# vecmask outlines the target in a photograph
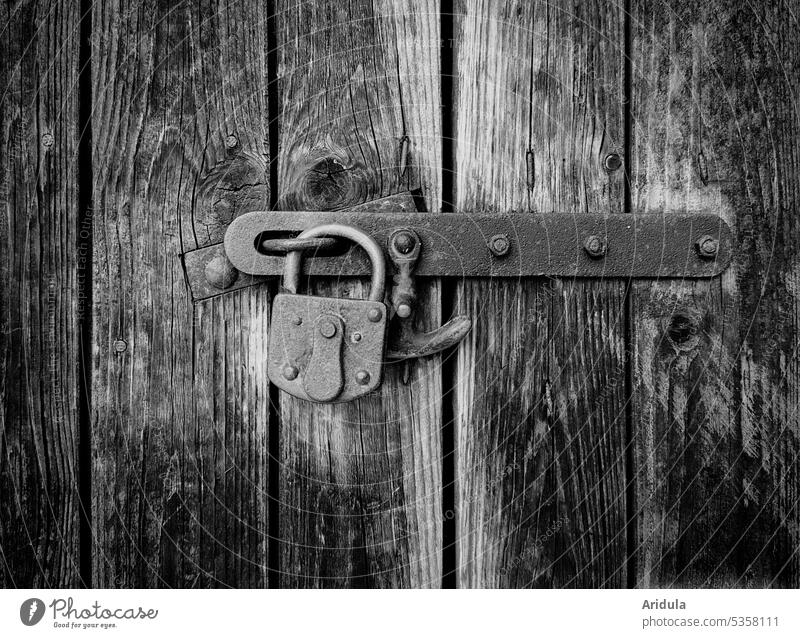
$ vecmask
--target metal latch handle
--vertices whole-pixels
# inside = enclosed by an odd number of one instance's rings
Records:
[[[391,233],[388,242],[388,252],[396,271],[391,297],[395,313],[394,323],[398,324],[390,332],[390,340],[386,356],[390,360],[406,360],[425,357],[438,353],[455,345],[463,339],[472,327],[472,320],[466,315],[457,315],[438,328],[429,332],[419,332],[414,327],[414,318],[417,296],[414,273],[422,248],[422,242],[418,234],[410,228],[399,228]]]

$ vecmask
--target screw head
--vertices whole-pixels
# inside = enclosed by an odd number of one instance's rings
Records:
[[[127,345],[126,341],[121,339],[114,340],[113,347],[114,351],[118,353],[124,353],[127,349]]]
[[[208,283],[217,288],[222,290],[230,287],[236,280],[238,276],[238,272],[233,266],[224,253],[219,253],[209,261],[205,268],[205,275]]]
[[[378,308],[372,308],[367,312],[367,317],[371,322],[376,323],[382,319],[383,315],[382,311]]]
[[[355,379],[359,385],[367,385],[371,379],[369,372],[364,370],[360,370],[356,372]]]
[[[586,252],[590,257],[597,258],[605,256],[607,248],[605,240],[597,235],[591,235],[584,241],[584,248]]]
[[[392,238],[395,249],[401,254],[408,254],[412,252],[416,245],[416,239],[413,234],[407,231],[398,231]]]
[[[510,250],[511,245],[510,240],[507,234],[496,234],[489,239],[488,246],[493,255],[500,257],[506,255]]]
[[[324,320],[319,323],[318,329],[321,335],[326,338],[332,338],[336,334],[337,330],[336,325],[332,321],[328,320]]]
[[[41,141],[42,145],[45,149],[51,148],[54,144],[54,139],[53,135],[49,133],[46,133],[42,135]]]
[[[406,303],[400,303],[396,309],[396,314],[401,318],[407,318],[411,315],[412,309],[410,305]]]
[[[618,153],[610,153],[605,157],[604,161],[604,165],[607,171],[615,171],[619,169],[622,165],[622,161]]]
[[[362,334],[358,332],[354,332],[351,336],[351,340],[353,343],[357,343],[361,341],[362,339]]]
[[[225,144],[228,149],[233,149],[237,147],[239,142],[237,137],[232,134],[226,137]]]
[[[717,239],[709,235],[703,235],[696,243],[697,248],[699,253],[702,258],[712,258],[716,256],[719,248],[719,244]]]
[[[290,364],[287,364],[283,369],[283,376],[288,380],[292,380],[296,379],[299,373],[299,369],[297,367]]]

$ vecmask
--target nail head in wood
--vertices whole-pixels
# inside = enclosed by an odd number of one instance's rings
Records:
[[[616,153],[610,153],[605,157],[604,164],[606,170],[611,171],[616,171],[621,167],[622,163],[620,156]]]

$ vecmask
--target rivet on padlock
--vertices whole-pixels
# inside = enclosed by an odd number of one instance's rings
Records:
[[[283,290],[274,298],[270,334],[268,376],[274,384],[296,397],[321,403],[349,401],[373,391],[381,384],[387,324],[387,308],[383,301],[385,289],[386,264],[382,250],[370,236],[356,228],[339,224],[328,224],[304,231],[297,238],[340,237],[350,239],[366,250],[372,262],[372,279],[369,299],[327,298],[297,293],[301,269],[302,255],[299,251],[287,253],[284,273]]]

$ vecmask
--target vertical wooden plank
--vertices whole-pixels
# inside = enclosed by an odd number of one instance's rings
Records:
[[[0,165],[0,235],[4,240],[0,256],[0,467],[0,587],[76,587],[79,583],[78,425],[77,420],[78,304],[76,279],[78,260],[78,129],[79,17],[77,5],[42,0],[23,3],[4,3],[0,10]]]
[[[294,1],[278,2],[279,79],[281,96],[279,174],[280,202],[283,209],[339,210],[421,184],[429,211],[439,210],[440,157],[439,98],[439,2],[419,0],[410,4],[390,0],[343,3],[331,0],[312,3]],[[441,384],[438,358],[415,362],[405,383],[402,366],[389,366],[380,393],[350,404],[317,406],[281,394],[281,457],[280,482],[281,574],[283,586],[321,587],[325,586],[438,587],[441,580]],[[440,319],[439,290],[434,284],[421,299],[419,320],[423,328],[437,326]],[[361,283],[315,284],[316,294],[361,296],[365,291]],[[401,148],[407,135],[410,163],[403,167]]]
[[[458,581],[461,587],[621,586],[625,584],[626,550],[625,528],[624,283],[608,281],[542,280],[519,282],[467,282],[458,288],[458,308],[472,316],[476,325],[459,350],[455,387]],[[605,156],[616,152],[623,160],[623,7],[621,2],[466,2],[458,4],[455,17],[457,212],[486,211],[616,213],[623,211],[623,170],[606,171]]]
[[[798,122],[797,93],[800,70],[797,3],[696,2],[677,0],[651,0],[632,4],[633,123],[633,205],[638,214],[667,215],[674,211],[715,210],[735,229],[737,240],[733,266],[714,281],[635,284],[632,296],[635,369],[635,417],[639,535],[638,584],[642,586],[734,587],[799,586],[800,515],[798,508],[800,418],[798,414],[798,199]]]
[[[94,4],[93,72],[94,94],[94,263],[93,464],[96,586],[262,587],[266,585],[268,384],[265,365],[270,295],[260,286],[216,298],[192,308],[179,254],[222,239],[225,225],[240,212],[268,207],[267,17],[264,3],[213,1],[164,3],[138,0]]]

